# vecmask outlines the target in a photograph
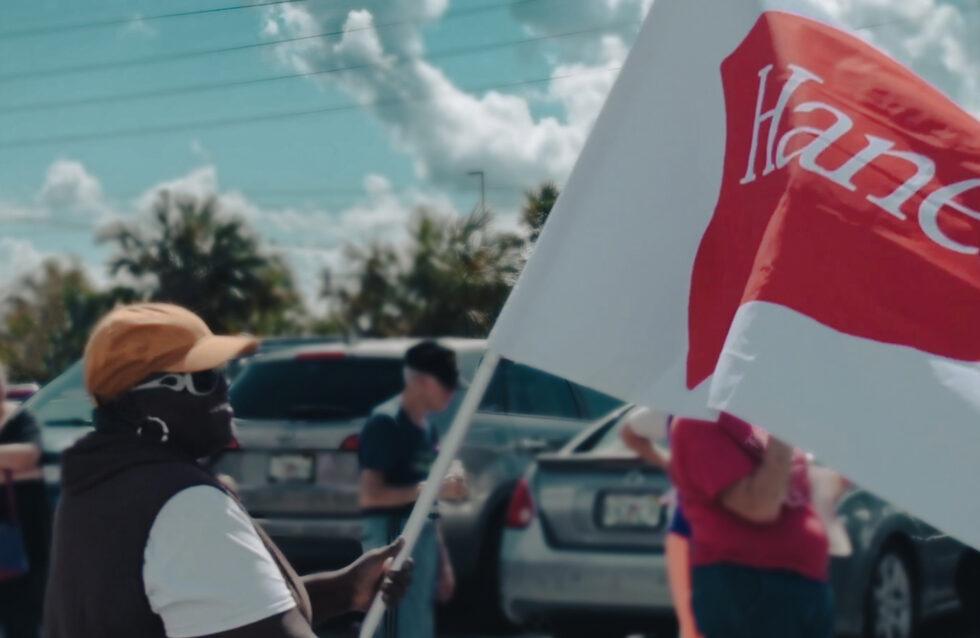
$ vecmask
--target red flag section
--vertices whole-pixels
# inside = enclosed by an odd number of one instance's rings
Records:
[[[698,249],[691,281],[687,386],[692,389],[712,375],[738,307],[752,301],[764,301],[788,307],[842,333],[965,361],[980,361],[980,124],[940,92],[874,47],[829,26],[786,12],[764,13],[743,43],[720,65],[727,111],[727,133],[723,181],[716,210]]]

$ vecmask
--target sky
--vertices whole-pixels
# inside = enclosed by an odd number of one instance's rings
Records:
[[[652,0],[93,0],[4,0],[0,5],[0,297],[49,256],[76,259],[103,285],[112,247],[96,242],[97,229],[112,221],[141,219],[160,190],[218,196],[227,210],[243,215],[293,268],[308,302],[314,307],[324,266],[344,274],[343,246],[375,239],[401,241],[412,212],[424,206],[449,215],[467,213],[479,202],[478,170],[486,176],[487,200],[502,227],[515,227],[522,193],[546,180],[564,183]],[[815,5],[910,66],[973,113],[980,113],[980,0],[800,0]]]

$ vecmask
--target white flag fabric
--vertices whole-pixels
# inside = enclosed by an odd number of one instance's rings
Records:
[[[518,284],[491,335],[491,350],[643,405],[685,416],[712,417],[721,409],[763,427],[813,453],[854,480],[966,542],[980,547],[980,500],[973,494],[980,471],[980,127],[970,114],[881,51],[795,2],[751,0],[657,0]]]

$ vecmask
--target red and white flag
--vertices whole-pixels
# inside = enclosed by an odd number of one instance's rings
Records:
[[[491,338],[492,350],[636,402],[683,415],[710,416],[722,409],[768,429],[810,451],[861,484],[967,542],[980,547],[980,500],[975,495],[980,463],[980,123],[933,86],[867,42],[788,0],[657,0],[532,257]]]

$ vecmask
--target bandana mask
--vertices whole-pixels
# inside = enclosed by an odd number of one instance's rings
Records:
[[[121,397],[113,407],[116,415],[145,439],[175,448],[195,459],[209,457],[229,447],[234,442],[233,413],[229,403],[228,383],[223,371],[212,370],[198,373],[171,373],[154,375]]]

